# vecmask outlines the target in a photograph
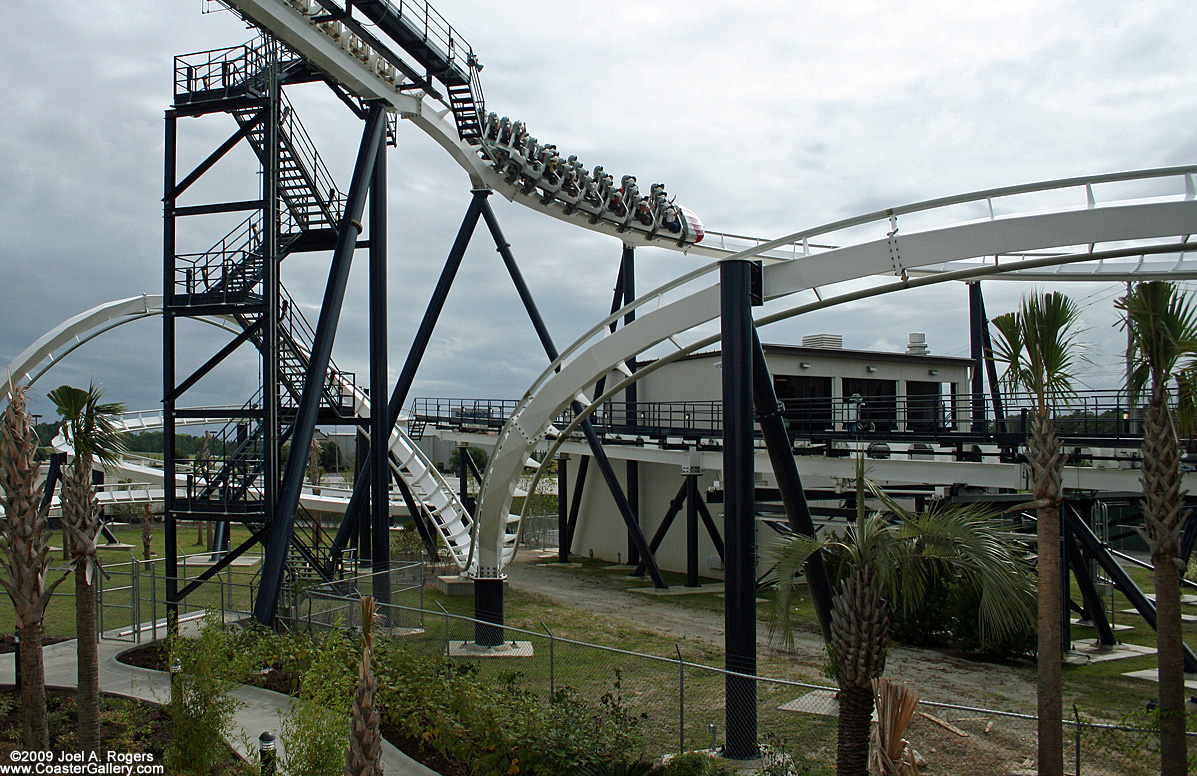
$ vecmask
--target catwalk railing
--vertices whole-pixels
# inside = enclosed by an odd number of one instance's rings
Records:
[[[1033,398],[1020,394],[1004,395],[998,420],[988,393],[982,397],[967,393],[931,395],[835,396],[780,399],[780,408],[793,439],[884,440],[898,439],[947,443],[991,444],[1011,448],[1025,443],[1034,409]],[[590,416],[594,427],[608,442],[675,441],[717,444],[723,433],[722,402],[712,400],[673,402],[606,402]],[[1084,391],[1061,402],[1054,411],[1058,432],[1065,442],[1093,448],[1085,456],[1092,461],[1108,457],[1100,448],[1137,448],[1142,440],[1142,413],[1123,391]],[[519,403],[513,400],[415,398],[412,407],[414,423],[468,431],[499,431]],[[574,411],[568,410],[556,418],[555,425],[563,428],[573,421]]]

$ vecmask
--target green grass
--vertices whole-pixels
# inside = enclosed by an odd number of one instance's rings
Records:
[[[154,561],[151,565],[141,562],[142,545],[140,526],[116,527],[112,531],[120,542],[133,545],[132,550],[111,550],[101,544],[99,550],[102,563],[111,578],[101,580],[103,630],[129,626],[137,613],[142,621],[149,621],[155,600],[159,619],[166,615],[163,606],[166,590],[164,571],[165,534],[161,522],[155,524],[151,545]],[[45,621],[46,635],[55,638],[73,638],[76,634],[75,622],[74,581],[69,578],[60,585],[47,606]],[[220,575],[229,583],[225,589],[238,599],[232,603],[242,610],[250,605],[249,593],[258,565],[235,566]],[[200,587],[184,609],[189,612],[221,603],[221,592],[215,585]],[[189,555],[204,552],[204,544],[196,542],[197,532],[194,526],[185,524],[179,530],[177,540],[180,553]],[[12,632],[16,626],[11,602],[6,599],[0,605],[0,631]],[[131,562],[135,559],[139,562],[138,581],[141,603],[138,613],[132,607],[132,577]],[[51,552],[51,581],[64,573],[59,568],[66,562],[59,550]],[[231,532],[231,546],[235,548],[251,534],[245,527],[235,526]],[[191,579],[203,572],[207,566],[180,565],[180,578]],[[51,538],[51,545],[60,548],[62,543],[61,533]],[[257,557],[258,548],[248,550],[244,557]]]

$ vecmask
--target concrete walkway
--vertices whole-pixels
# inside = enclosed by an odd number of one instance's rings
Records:
[[[276,735],[276,745],[282,746],[277,740],[283,719],[290,712],[291,698],[287,695],[249,686],[242,686],[233,693],[243,704],[236,713],[229,739],[230,745],[244,757],[257,761],[258,735],[268,730]],[[128,643],[101,639],[99,646],[99,681],[101,692],[119,695],[161,704],[170,701],[169,677],[167,673],[140,668],[120,663],[116,655],[134,646]],[[46,684],[52,687],[73,688],[76,684],[76,642],[72,640],[44,647]],[[440,776],[436,772],[417,762],[384,740],[382,756],[383,772],[389,776]],[[0,655],[0,684],[13,684],[15,680],[15,655],[10,653]]]

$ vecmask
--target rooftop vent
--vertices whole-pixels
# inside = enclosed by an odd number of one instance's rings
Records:
[[[926,337],[925,333],[909,333],[909,340],[906,352],[907,355],[927,355],[929,352],[926,342]]]
[[[834,334],[803,335],[802,342],[803,347],[835,349],[843,349],[843,339],[842,335]]]

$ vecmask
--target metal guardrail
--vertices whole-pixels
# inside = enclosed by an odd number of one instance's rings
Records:
[[[850,397],[786,398],[779,402],[792,436],[883,439],[897,435],[924,436],[947,440],[955,434],[970,442],[1018,446],[1029,433],[1034,401],[1026,394],[1005,394],[1002,418],[996,420],[990,394],[957,393],[936,395]],[[673,438],[718,440],[722,433],[722,402],[714,400],[675,402],[606,402],[594,411],[590,419],[599,433],[657,440]],[[1069,443],[1091,442],[1102,447],[1138,448],[1143,437],[1142,415],[1123,391],[1081,391],[1061,402],[1054,412],[1058,434]],[[411,407],[415,423],[466,430],[498,431],[518,407],[518,401],[498,399],[416,398]],[[576,414],[572,409],[563,412],[554,422],[561,428],[572,422]],[[981,411],[974,417],[974,405]]]

